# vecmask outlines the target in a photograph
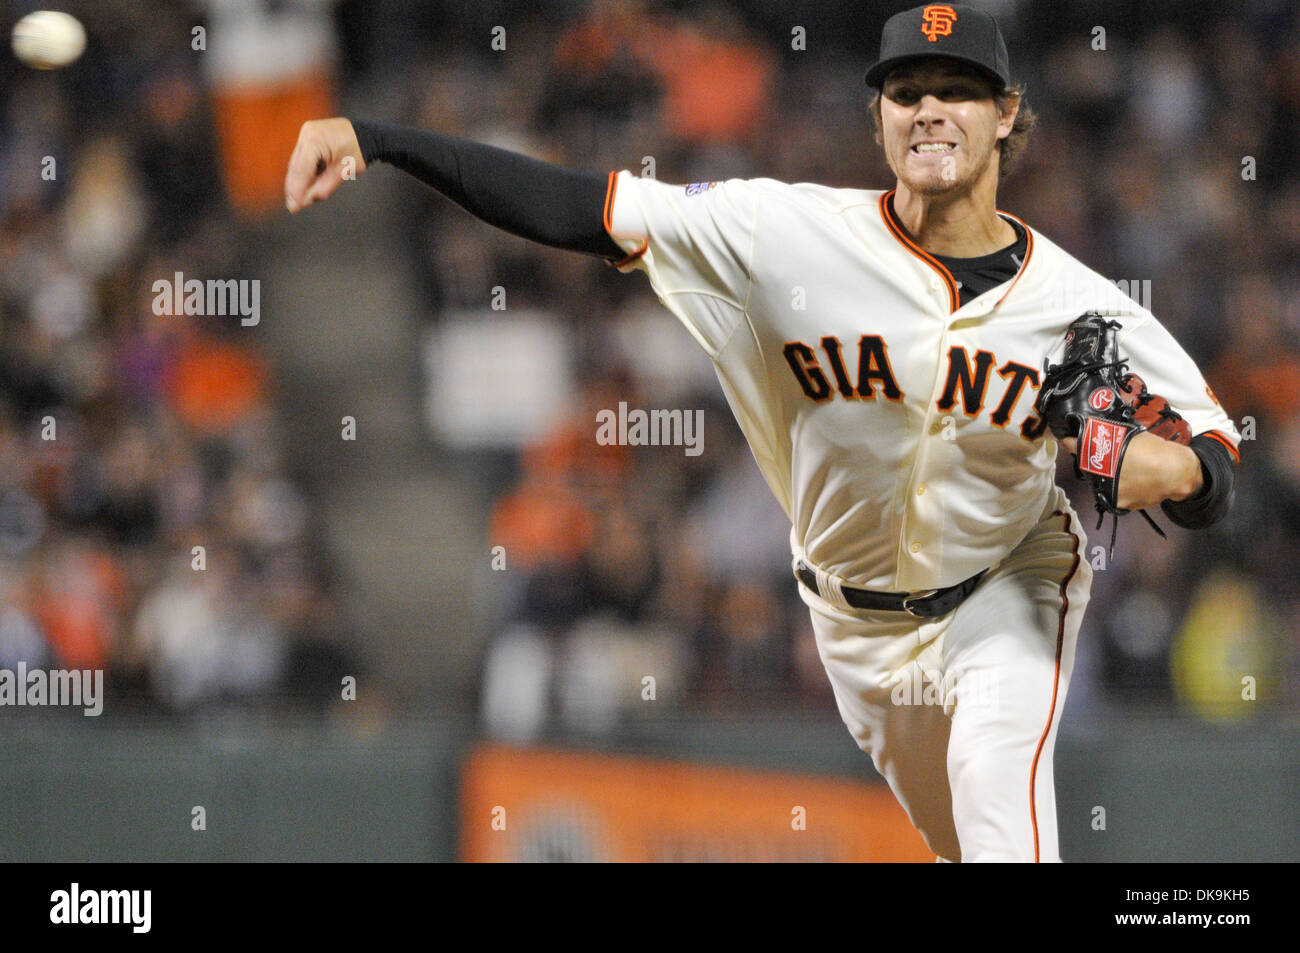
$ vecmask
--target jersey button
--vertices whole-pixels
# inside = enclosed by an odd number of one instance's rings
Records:
[[[926,492],[927,486],[925,483],[920,483],[917,488],[916,493],[917,496],[922,496]]]
[[[922,548],[922,544],[919,542],[913,542],[910,546],[910,551],[914,554],[920,552]]]

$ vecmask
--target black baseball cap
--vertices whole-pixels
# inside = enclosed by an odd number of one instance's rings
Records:
[[[921,57],[942,56],[952,58],[974,66],[1000,89],[1011,84],[1009,58],[1004,40],[995,19],[988,13],[965,5],[932,3],[898,13],[888,19],[883,27],[879,59],[865,73],[866,84],[877,89],[881,87],[888,72],[905,61]]]

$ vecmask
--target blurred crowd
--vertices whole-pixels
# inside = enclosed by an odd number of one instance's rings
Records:
[[[353,663],[328,558],[316,543],[316,508],[290,470],[274,401],[274,375],[253,329],[231,318],[155,314],[151,283],[173,275],[256,278],[261,219],[274,197],[276,179],[248,154],[298,110],[327,110],[326,76],[369,115],[468,136],[587,170],[629,169],[675,183],[755,176],[872,189],[893,185],[873,138],[862,76],[890,7],[834,1],[794,15],[770,3],[569,2],[544,5],[391,0],[214,0],[87,4],[84,16],[117,42],[92,44],[83,63],[56,78],[4,65],[0,92],[0,668],[18,661],[109,669],[121,690],[176,710],[229,699],[305,700]],[[1134,519],[1123,522],[1113,564],[1092,550],[1096,577],[1072,692],[1076,705],[1190,709],[1209,719],[1300,708],[1300,592],[1291,555],[1300,537],[1300,224],[1300,16],[1288,4],[1250,3],[1227,17],[1211,2],[1136,11],[1119,2],[1078,10],[1005,0],[995,6],[1039,124],[998,201],[1107,278],[1150,283],[1149,306],[1190,352],[1245,436],[1232,516],[1206,533],[1170,529],[1165,543]],[[501,234],[411,183],[397,223],[430,318],[482,305],[485,287],[509,287],[513,307],[547,311],[571,327],[580,399],[538,440],[483,466],[485,541],[510,553],[510,571],[483,588],[482,712],[497,733],[528,738],[554,725],[605,731],[648,701],[714,710],[785,705],[834,712],[789,564],[788,526],[741,438],[704,356],[638,277]],[[594,413],[617,405],[705,409],[705,451],[597,445]],[[276,19],[293,57],[249,43],[205,66],[184,40],[199,21],[248,30],[251,14]],[[245,80],[278,90],[250,107]],[[1253,679],[1257,707],[1242,707],[1243,679]]]
[[[257,334],[239,315],[177,313],[170,293],[160,294],[154,282],[185,278],[257,280],[258,221],[233,202],[213,109],[213,85],[191,46],[191,28],[204,12],[166,3],[97,3],[71,7],[85,21],[92,40],[81,62],[61,73],[38,73],[4,56],[0,76],[0,627],[0,667],[104,669],[107,711],[190,713],[224,707],[328,708],[351,654],[329,567],[314,543],[313,508],[286,465],[286,437],[274,407],[275,379]],[[9,4],[2,24],[5,35],[23,5]]]

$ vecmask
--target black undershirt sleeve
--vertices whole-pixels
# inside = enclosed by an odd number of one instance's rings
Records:
[[[527,239],[553,247],[592,254],[611,260],[620,260],[628,256],[606,232],[603,220],[608,178],[597,174],[567,169],[502,149],[443,134],[399,125],[352,120],[365,163],[386,162],[414,176],[487,223]]]
[[[1235,476],[1235,463],[1229,451],[1218,440],[1202,435],[1191,438],[1191,447],[1200,459],[1204,483],[1200,491],[1183,501],[1165,501],[1160,505],[1167,517],[1177,525],[1189,529],[1202,529],[1220,520],[1230,508],[1234,492]]]

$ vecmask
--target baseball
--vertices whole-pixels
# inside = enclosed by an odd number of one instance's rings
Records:
[[[64,67],[75,61],[84,51],[86,43],[86,34],[81,22],[65,12],[43,10],[30,13],[15,24],[12,36],[13,50],[20,61],[32,68],[46,70]]]

